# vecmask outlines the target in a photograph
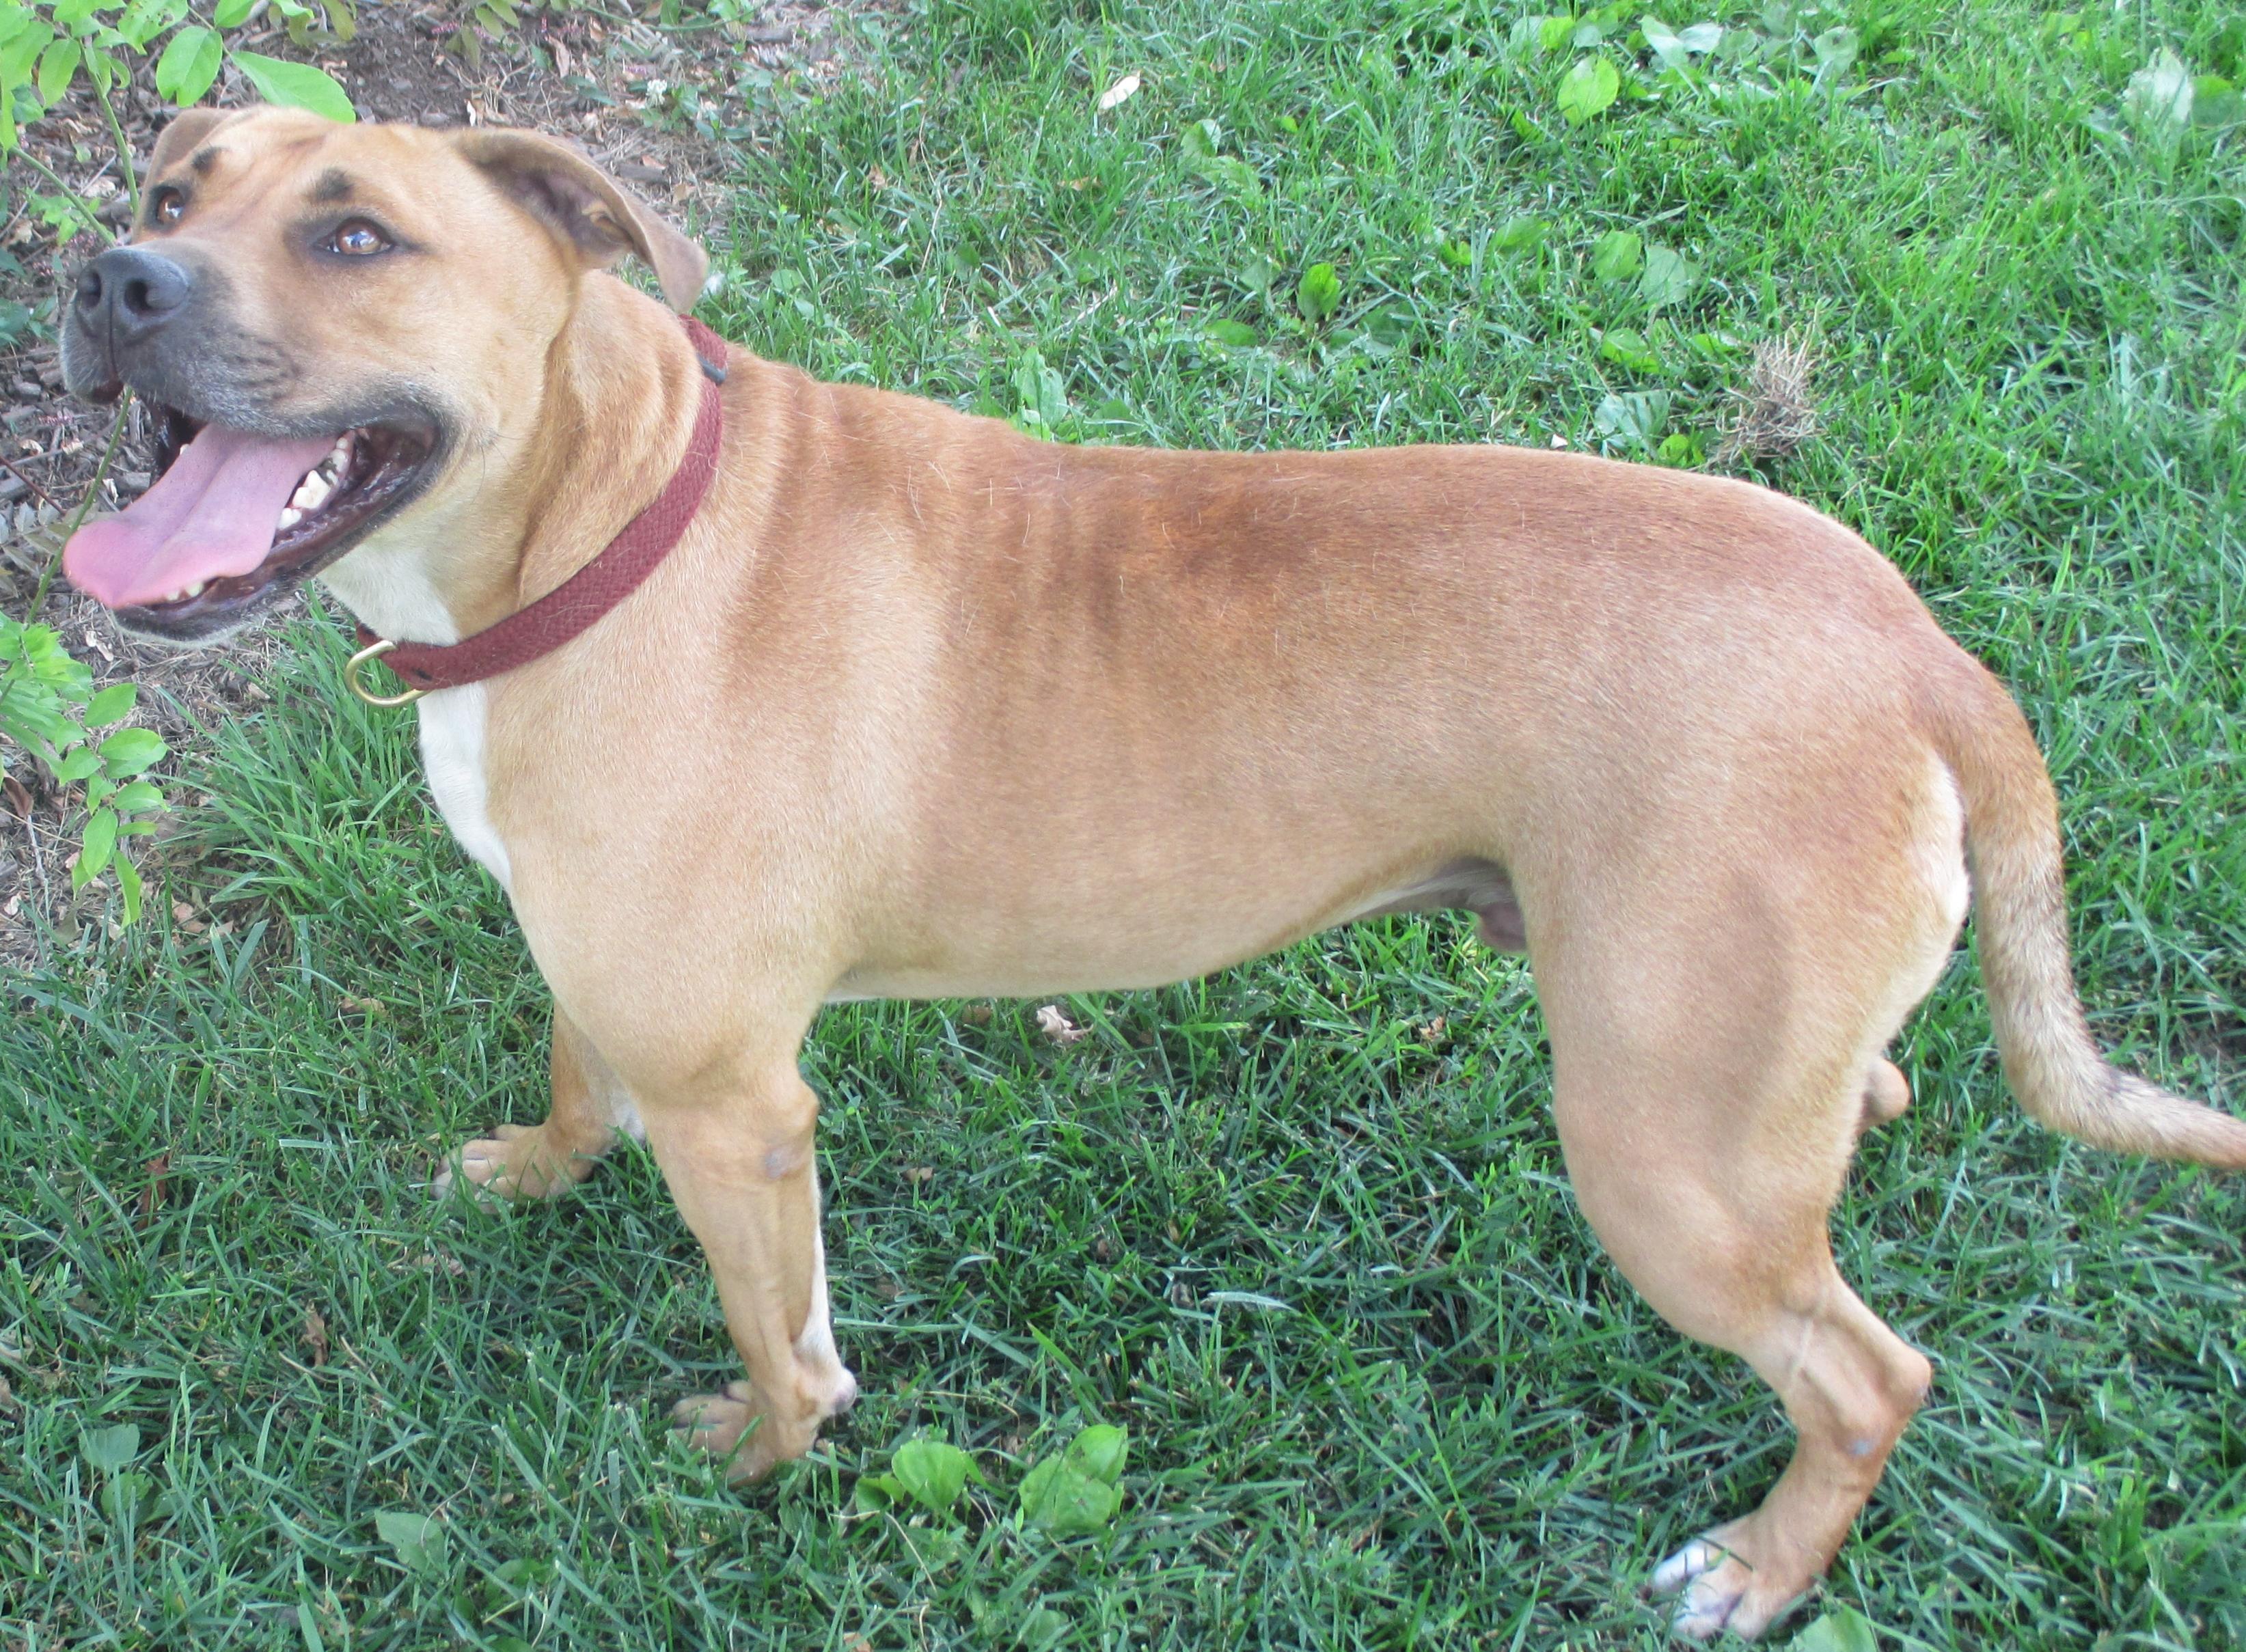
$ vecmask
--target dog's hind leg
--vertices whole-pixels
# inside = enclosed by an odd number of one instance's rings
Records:
[[[1671,860],[1644,883],[1660,897],[1616,901],[1614,882],[1564,887],[1532,958],[1554,1049],[1555,1120],[1579,1204],[1619,1269],[1664,1317],[1684,1334],[1738,1354],[1778,1393],[1799,1436],[1792,1462],[1753,1513],[1706,1533],[1656,1570],[1653,1588],[1679,1596],[1672,1627],[1690,1638],[1759,1634],[1810,1589],[1838,1551],[1930,1382],[1931,1365],[1868,1310],[1836,1271],[1827,1222],[1865,1118],[1900,1112],[1908,1087],[1880,1054],[1948,958],[1961,902],[1949,879],[1930,877],[1886,842],[1839,845],[1823,862],[1801,855],[1779,876],[1742,860]],[[1936,810],[1927,835],[1956,855],[1955,816]]]
[[[1672,1626],[1688,1638],[1707,1638],[1724,1629],[1756,1635],[1813,1586],[1838,1550],[1930,1380],[1930,1365],[1869,1311],[1837,1273],[1827,1241],[1827,1217],[1857,1120],[1862,1087],[1833,1073],[1827,1112],[1838,1126],[1818,1153],[1798,1134],[1779,1140],[1754,1128],[1709,1127],[1721,1114],[1690,1091],[1705,1079],[1685,1060],[1669,1071],[1630,1077],[1596,1061],[1589,1078],[1571,1070],[1555,1030],[1555,1114],[1578,1201],[1618,1268],[1664,1318],[1683,1333],[1740,1355],[1779,1395],[1800,1437],[1794,1458],[1756,1512],[1696,1540],[1654,1573],[1655,1592],[1681,1594]]]
[[[500,1125],[490,1136],[466,1142],[439,1179],[436,1192],[448,1193],[455,1175],[485,1194],[517,1201],[555,1197],[583,1181],[617,1140],[619,1130],[637,1133],[637,1113],[629,1091],[557,1003],[554,1012],[550,1060],[551,1102],[548,1119],[536,1125]]]

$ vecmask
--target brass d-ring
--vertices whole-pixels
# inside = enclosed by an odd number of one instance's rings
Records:
[[[346,663],[344,672],[346,685],[355,696],[369,705],[379,707],[394,707],[410,704],[424,697],[425,690],[410,686],[397,695],[381,696],[371,692],[361,681],[361,670],[366,663],[379,660],[398,646],[393,639],[380,639],[353,654]]]

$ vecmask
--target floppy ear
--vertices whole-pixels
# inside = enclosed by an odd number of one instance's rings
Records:
[[[594,267],[605,267],[627,251],[636,253],[657,273],[666,303],[683,313],[698,299],[709,264],[703,249],[673,228],[574,147],[534,132],[507,129],[480,129],[459,133],[454,140],[459,152]]]
[[[141,180],[144,193],[147,183],[198,146],[212,131],[235,112],[208,107],[193,107],[178,113],[158,136]]]

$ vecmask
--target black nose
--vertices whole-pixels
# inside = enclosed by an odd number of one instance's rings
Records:
[[[154,331],[180,309],[193,291],[193,277],[186,268],[152,250],[134,246],[114,246],[84,265],[78,278],[74,302],[79,318],[89,327],[122,343]]]

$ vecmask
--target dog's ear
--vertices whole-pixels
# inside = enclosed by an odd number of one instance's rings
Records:
[[[150,181],[200,145],[216,126],[235,112],[208,107],[194,107],[182,111],[169,122],[157,139],[141,180],[144,191]]]
[[[656,272],[667,303],[684,313],[698,300],[709,267],[706,255],[572,146],[556,139],[523,130],[483,129],[462,133],[454,139],[460,153],[595,267],[604,267],[626,252],[636,253]]]

